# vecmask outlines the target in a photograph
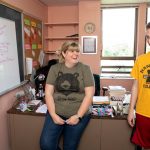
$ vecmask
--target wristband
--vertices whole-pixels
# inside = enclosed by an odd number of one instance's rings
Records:
[[[78,118],[80,122],[82,119],[80,116],[77,115],[79,114],[76,114],[77,120]]]

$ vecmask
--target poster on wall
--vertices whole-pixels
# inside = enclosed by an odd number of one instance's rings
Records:
[[[24,28],[24,45],[25,53],[25,57],[32,58],[33,60],[33,66],[34,68],[38,68],[39,66],[38,60],[40,52],[43,48],[42,39],[43,36],[41,35],[43,34],[42,31],[42,21],[28,15],[24,14],[23,17],[24,25],[23,30]]]
[[[83,36],[81,37],[82,41],[82,53],[85,54],[96,54],[97,52],[97,36]]]

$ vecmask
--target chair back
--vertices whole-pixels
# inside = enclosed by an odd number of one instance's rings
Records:
[[[94,96],[100,96],[100,76],[97,74],[93,74],[95,83],[95,92]]]

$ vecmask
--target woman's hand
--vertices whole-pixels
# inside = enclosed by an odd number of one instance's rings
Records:
[[[65,120],[62,119],[59,115],[55,114],[53,115],[51,115],[53,120],[55,124],[61,125],[65,124]]]
[[[130,110],[128,114],[128,118],[127,119],[130,126],[133,127],[135,124],[134,111],[135,110]]]
[[[79,118],[76,116],[78,115],[74,115],[72,116],[64,122],[66,122],[66,124],[71,125],[75,125],[79,123]]]

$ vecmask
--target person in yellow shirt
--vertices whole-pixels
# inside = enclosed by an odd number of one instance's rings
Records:
[[[135,128],[135,129],[132,135],[131,140],[133,143],[145,149],[150,150],[150,51],[149,53],[139,56],[135,62],[133,69],[132,67],[131,75],[134,79],[134,82],[132,88],[131,100],[129,110],[128,118],[128,122],[130,126]],[[150,21],[146,26],[146,40],[149,45],[150,45]],[[135,122],[134,110],[136,107],[136,120]]]

